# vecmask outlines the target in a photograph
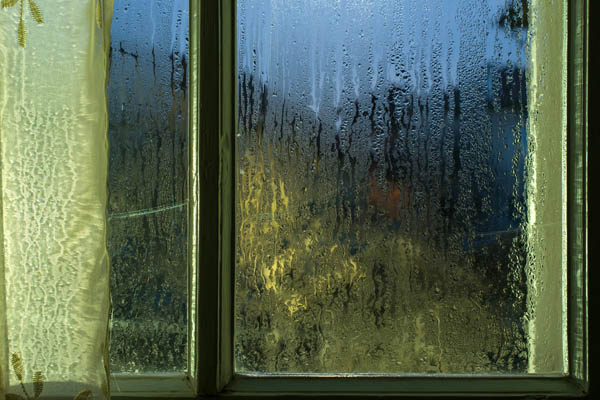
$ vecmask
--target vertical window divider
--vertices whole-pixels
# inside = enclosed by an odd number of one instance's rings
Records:
[[[199,343],[197,314],[198,316],[198,296],[197,289],[198,285],[199,245],[198,237],[199,215],[199,187],[198,170],[199,166],[198,157],[199,105],[199,84],[198,79],[199,67],[198,63],[199,53],[199,22],[200,15],[199,0],[190,0],[189,25],[190,29],[189,54],[189,90],[188,113],[189,117],[188,130],[189,134],[188,159],[188,232],[188,280],[187,284],[188,296],[188,376],[192,385],[194,393],[198,393],[198,365]]]
[[[216,394],[231,380],[233,373],[233,338],[232,333],[233,305],[234,215],[233,208],[234,186],[233,169],[235,110],[235,0],[209,1],[192,0],[192,53],[198,59],[191,63],[196,68],[192,76],[197,76],[197,103],[191,103],[197,116],[198,131],[196,143],[191,146],[197,153],[197,160],[191,155],[197,172],[190,180],[190,188],[196,191],[198,196],[197,235],[197,266],[196,307],[198,311],[196,317],[197,356],[195,360],[195,370],[197,374],[198,394]]]
[[[588,73],[589,51],[588,47],[589,27],[589,0],[571,0],[568,5],[568,38],[567,129],[567,259],[568,283],[567,314],[569,374],[577,386],[583,391],[589,390],[589,376],[588,343],[590,336],[588,332],[588,271],[587,237],[588,233],[588,195],[587,191],[588,179],[588,127]]]
[[[236,95],[236,78],[237,74],[236,51],[237,38],[236,31],[236,8],[237,2],[233,0],[220,0],[219,5],[219,19],[220,23],[219,38],[221,49],[221,76],[220,85],[221,95],[220,99],[221,111],[220,116],[221,128],[219,132],[220,136],[220,191],[221,197],[220,230],[219,235],[221,242],[221,257],[219,265],[221,270],[221,282],[220,311],[221,318],[220,351],[218,388],[220,390],[232,380],[234,373],[234,358],[233,337],[234,315],[234,275],[236,247],[235,242],[235,172],[235,133],[237,128]]]

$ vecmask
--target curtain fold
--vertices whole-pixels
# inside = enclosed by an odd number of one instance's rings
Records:
[[[106,243],[107,164],[108,160],[106,83],[112,0],[3,0],[0,15],[0,235],[2,240],[0,248],[0,398],[31,398],[51,396],[65,396],[71,398],[108,398],[108,359],[109,271]]]

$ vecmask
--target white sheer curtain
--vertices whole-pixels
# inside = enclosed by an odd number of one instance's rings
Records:
[[[105,84],[113,0],[2,0],[0,14],[0,173],[1,187],[0,232],[2,238],[0,249],[0,399],[24,399],[51,396],[64,396],[81,399],[109,397],[108,378],[108,346],[109,272],[106,245],[107,110]]]

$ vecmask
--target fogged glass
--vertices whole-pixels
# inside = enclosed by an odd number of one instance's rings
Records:
[[[395,1],[375,0],[332,1],[238,0],[238,103],[236,200],[235,363],[237,372],[354,373],[454,373],[527,372],[528,345],[527,208],[525,184],[527,180],[528,38],[528,5],[526,0]]]
[[[110,77],[108,89],[110,158],[109,163],[109,226],[108,243],[111,267],[112,323],[110,355],[112,372],[135,372],[182,371],[186,369],[187,351],[187,252],[186,233],[187,109],[188,3],[184,0],[161,0],[143,1],[121,0],[116,2],[112,27]]]

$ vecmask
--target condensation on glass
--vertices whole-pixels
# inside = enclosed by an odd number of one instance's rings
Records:
[[[112,325],[110,353],[112,373],[181,372],[187,368],[187,219],[186,215],[187,133],[187,70],[189,30],[187,0],[160,0],[144,1],[120,0],[115,2],[114,16],[111,33],[111,60],[108,90],[109,108],[109,142],[110,146],[108,215],[109,221],[108,245],[111,265]]]
[[[238,121],[236,143],[235,367],[237,372],[302,373],[526,373],[530,362],[531,274],[526,268],[532,256],[527,235],[529,220],[527,188],[532,147],[528,142],[529,45],[532,35],[528,0],[392,1],[377,0],[331,1],[238,0]]]

